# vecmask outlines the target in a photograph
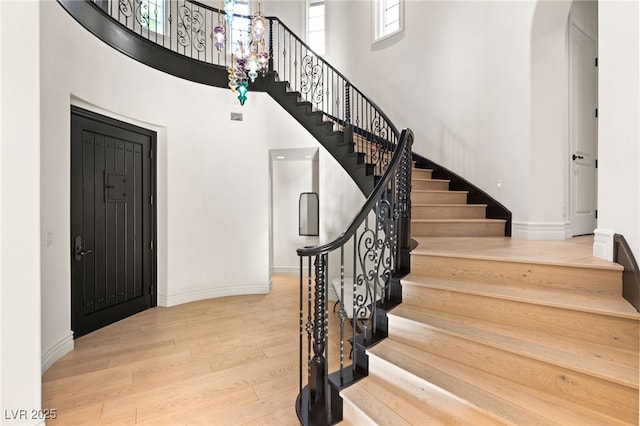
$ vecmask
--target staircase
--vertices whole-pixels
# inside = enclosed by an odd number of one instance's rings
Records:
[[[467,204],[468,191],[449,191],[450,180],[432,178],[432,170],[414,168],[412,174],[412,190],[411,194],[412,204],[412,215],[411,228],[413,237],[471,236],[476,237],[505,236],[505,219],[486,219],[486,204]]]
[[[520,245],[502,236],[510,234],[510,212],[478,189],[424,158],[413,171],[410,228],[418,246],[411,254],[411,275],[402,279],[402,303],[388,312],[399,300],[398,278],[408,267],[408,181],[413,133],[398,130],[371,100],[356,89],[345,77],[313,52],[277,18],[269,18],[269,72],[249,89],[267,92],[316,138],[345,169],[368,198],[361,212],[344,234],[324,246],[300,249],[301,279],[307,276],[305,305],[300,297],[300,393],[295,407],[302,423],[327,424],[343,416],[345,424],[638,424],[638,356],[639,315],[621,296],[621,267],[611,264],[582,259],[546,260],[541,256],[550,246]],[[214,29],[182,24],[168,25],[169,36],[153,40],[141,27],[150,21],[143,15],[120,14],[123,3],[57,0],[70,14],[105,42],[145,64],[179,77],[218,87],[227,87],[227,55],[202,55],[199,43]],[[366,299],[359,305],[372,321],[374,334],[353,336],[353,367],[343,366],[344,328],[340,330],[340,372],[326,376],[337,367],[325,358],[327,260],[330,251],[340,255],[340,274],[350,265],[367,279],[363,291],[372,289],[371,282],[384,282],[389,300],[372,310]],[[185,13],[210,26],[221,20],[223,12],[197,2],[170,2],[170,17]],[[344,262],[344,246],[353,247],[352,259]],[[309,371],[302,369],[305,343]],[[368,373],[368,377],[348,386]]]
[[[273,81],[265,86],[267,93],[316,138],[339,163],[359,187],[363,194],[368,195],[374,188],[377,178],[374,161],[361,144],[356,143],[356,139],[350,131],[345,131],[344,126],[335,119],[324,112],[319,110],[310,102],[304,99],[303,94],[298,91],[292,90],[288,81],[277,81],[275,73],[268,77]]]
[[[367,350],[370,376],[341,391],[344,424],[443,424],[590,425],[639,424],[639,401],[638,380],[640,315],[622,296],[622,266],[589,257],[590,245],[584,245],[584,257],[579,248],[564,242],[517,241],[498,236],[498,225],[482,217],[482,206],[464,205],[464,194],[446,192],[446,183],[432,179],[428,170],[414,170],[412,198],[412,234],[419,246],[411,253],[411,274],[402,280],[403,302],[388,314],[388,338]],[[467,232],[484,238],[459,237]]]

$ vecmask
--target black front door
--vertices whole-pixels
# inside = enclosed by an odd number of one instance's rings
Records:
[[[71,289],[72,329],[76,338],[138,312],[156,305],[155,258],[153,243],[155,239],[155,209],[153,204],[155,176],[154,154],[157,133],[72,106],[71,123]]]

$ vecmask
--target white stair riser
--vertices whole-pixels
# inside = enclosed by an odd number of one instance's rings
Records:
[[[572,338],[634,351],[638,350],[640,329],[636,320],[571,310],[480,295],[451,291],[408,284],[403,284],[403,303],[419,306],[423,308],[452,313],[494,322],[501,324],[544,332],[559,336],[571,336]]]
[[[502,285],[508,287],[531,288],[543,291],[555,291],[568,295],[594,295],[608,297],[619,297],[622,292],[622,272],[614,270],[593,269],[560,265],[540,264],[495,260],[466,258],[413,253],[411,257],[411,273],[435,278],[452,279],[460,281]]]
[[[349,423],[353,425],[372,426],[377,426],[377,424],[353,403],[345,398],[343,401],[343,418],[348,420]]]
[[[541,391],[551,393],[571,403],[602,412],[612,410],[628,419],[637,414],[637,390],[615,383],[515,353],[462,338],[433,327],[390,315],[389,322],[389,336],[393,338],[425,351],[529,387]]]

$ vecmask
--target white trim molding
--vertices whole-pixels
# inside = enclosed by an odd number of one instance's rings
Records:
[[[372,21],[372,44],[375,44],[384,40],[386,40],[404,32],[404,4],[405,0],[398,0],[398,28],[389,32],[385,32],[383,20],[386,18],[384,9],[387,7],[387,0],[373,0]]]
[[[215,287],[192,290],[170,295],[159,294],[158,299],[158,306],[165,307],[170,307],[196,301],[222,297],[243,295],[262,294],[270,294],[272,287],[272,282],[271,280],[266,284],[238,285],[223,287]]]
[[[571,238],[571,226],[569,222],[520,222],[512,221],[512,236],[517,239],[532,240],[563,240]]]
[[[300,273],[299,272],[301,267],[297,266],[273,266],[272,269],[272,273],[294,274]]]
[[[42,354],[41,359],[41,373],[44,374],[47,369],[52,366],[55,362],[74,349],[73,331],[69,330],[68,334],[64,336],[56,343]]]
[[[593,246],[593,256],[601,258],[609,261],[613,261],[614,243],[614,238],[615,232],[611,230],[601,229],[599,228],[594,231],[595,236]]]

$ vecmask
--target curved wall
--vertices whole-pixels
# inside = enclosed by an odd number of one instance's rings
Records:
[[[158,301],[160,306],[168,306],[205,298],[250,293],[267,293],[270,289],[269,231],[270,213],[269,150],[276,148],[320,147],[316,141],[265,93],[249,93],[249,99],[243,108],[228,90],[201,85],[170,76],[134,61],[106,45],[84,29],[55,2],[43,2],[41,8],[41,128],[42,132],[41,219],[42,231],[53,235],[52,245],[42,248],[42,335],[43,363],[46,368],[74,345],[70,328],[69,172],[70,168],[70,103],[158,131],[158,201]],[[341,184],[330,190],[351,192],[355,185],[329,155],[321,155],[321,172],[336,175]],[[348,206],[340,206],[347,217],[341,227],[345,226],[362,201],[360,196],[351,212]],[[243,112],[243,122],[230,121],[230,112]],[[322,206],[329,209],[332,203],[325,201]]]

